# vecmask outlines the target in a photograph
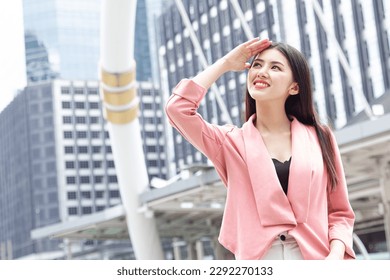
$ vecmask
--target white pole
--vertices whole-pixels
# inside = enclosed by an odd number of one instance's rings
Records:
[[[134,45],[134,37],[136,6],[136,0],[103,0],[101,12],[101,87],[101,91],[104,107],[104,115],[108,122],[108,127],[122,202],[126,212],[127,224],[131,241],[136,258],[142,260],[163,259],[162,249],[154,217],[147,217],[138,209],[142,206],[138,196],[148,188],[148,179],[144,157],[138,117],[138,99],[136,95],[137,86],[135,76]]]

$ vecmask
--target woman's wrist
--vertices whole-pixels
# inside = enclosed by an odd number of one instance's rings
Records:
[[[329,259],[343,259],[345,254],[345,246],[343,242],[339,240],[335,239],[332,239],[330,243],[330,252],[328,258]]]

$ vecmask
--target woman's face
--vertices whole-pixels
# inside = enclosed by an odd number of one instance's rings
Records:
[[[297,94],[299,90],[297,83],[294,82],[292,72],[288,61],[282,53],[276,49],[266,49],[255,57],[255,59],[248,73],[247,80],[247,85],[249,93],[254,100],[259,101],[273,101],[280,100],[284,103],[289,95]]]

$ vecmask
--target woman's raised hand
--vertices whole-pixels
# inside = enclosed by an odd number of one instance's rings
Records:
[[[247,69],[251,66],[247,61],[253,56],[270,46],[272,42],[267,39],[259,40],[259,38],[255,38],[241,44],[236,47],[223,57],[196,75],[193,79],[193,81],[205,88],[209,88],[220,76],[229,71],[239,71]]]
[[[252,57],[265,49],[273,43],[267,39],[263,39],[261,40],[257,37],[241,44],[236,47],[228,53],[223,57],[221,59],[224,63],[228,71],[241,71],[249,68],[251,64],[247,61]]]

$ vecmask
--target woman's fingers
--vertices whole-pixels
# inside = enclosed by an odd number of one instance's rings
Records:
[[[246,46],[248,46],[255,42],[258,42],[259,41],[259,37],[255,37],[255,38],[249,40],[244,43],[242,43]]]
[[[258,53],[266,48],[272,44],[272,42],[267,39],[262,39],[264,40],[259,40],[255,41],[248,45],[248,47],[251,52],[251,56],[252,56]]]

